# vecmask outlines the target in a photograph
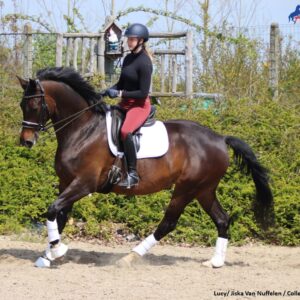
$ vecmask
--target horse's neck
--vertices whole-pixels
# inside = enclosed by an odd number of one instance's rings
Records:
[[[57,82],[48,82],[47,87],[48,87],[47,91],[51,97],[55,102],[55,110],[51,117],[51,119],[54,125],[54,128],[57,133],[57,138],[59,143],[74,135],[77,135],[79,131],[86,127],[90,126],[89,123],[93,122],[93,113],[89,110],[85,110],[88,106],[87,102],[79,95],[69,87],[61,83]]]
[[[104,118],[96,115],[94,115],[86,121],[81,123],[76,127],[72,125],[64,130],[56,134],[59,148],[60,148],[60,151],[65,151],[69,153],[70,149],[75,157],[81,153],[82,147],[86,149],[89,145],[94,143],[96,139],[101,139],[105,136],[105,132],[106,126]]]
[[[53,86],[55,86],[55,92],[54,90],[55,95],[53,97],[55,101],[56,110],[53,116],[56,120],[57,121],[59,121],[69,117],[83,110],[88,107],[87,103],[84,99],[68,86],[61,83],[55,82],[54,82]],[[52,92],[49,89],[50,93]]]

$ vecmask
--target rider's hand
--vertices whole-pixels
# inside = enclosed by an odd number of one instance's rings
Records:
[[[120,96],[120,91],[115,89],[107,89],[106,91],[107,95],[111,98],[115,98],[119,96]]]

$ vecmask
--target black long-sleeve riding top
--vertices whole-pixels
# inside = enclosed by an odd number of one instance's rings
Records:
[[[141,52],[135,53],[131,53],[126,56],[123,63],[119,80],[114,86],[119,90],[122,90],[122,98],[144,99],[148,96],[150,88],[152,71],[153,71],[152,61],[144,50],[139,51]]]

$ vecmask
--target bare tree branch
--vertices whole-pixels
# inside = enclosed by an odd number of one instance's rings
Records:
[[[31,21],[38,24],[44,28],[49,32],[55,32],[55,28],[54,28],[44,20],[40,17],[36,16],[32,16],[15,13],[16,14],[8,14],[1,18],[1,22],[6,23],[7,23],[14,20],[24,20]]]
[[[188,19],[177,15],[169,11],[153,9],[151,8],[146,8],[142,6],[137,6],[139,7],[129,8],[125,10],[117,12],[116,18],[119,19],[122,17],[134,12],[145,12],[155,14],[160,16],[164,16],[186,24],[194,28],[199,32],[203,30],[203,27],[195,23]]]
[[[215,37],[220,40],[224,40],[227,39],[227,38],[220,33],[211,31],[204,27],[198,24],[191,21],[191,20],[168,11],[149,8],[148,8],[141,6],[137,6],[139,7],[129,8],[123,11],[119,11],[116,16],[116,19],[120,20],[119,19],[131,13],[138,12],[143,12],[155,14],[155,15],[167,17],[173,19],[173,20],[181,22],[193,28],[198,32],[202,32],[211,37]],[[230,37],[228,39],[230,40],[234,39]]]

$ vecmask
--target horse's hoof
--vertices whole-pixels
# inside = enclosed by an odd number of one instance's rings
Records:
[[[220,268],[224,265],[224,261],[220,259],[212,258],[211,260],[203,262],[202,265],[209,268]]]
[[[39,257],[35,262],[35,267],[42,268],[50,268],[51,264],[51,261],[48,259],[44,257]]]
[[[213,268],[211,261],[212,260],[208,260],[208,261],[203,262],[202,265],[209,268]]]
[[[141,256],[139,255],[135,252],[132,252],[130,253],[116,262],[116,266],[123,268],[127,268],[131,267],[137,262],[141,259]]]
[[[221,256],[214,256],[211,260],[212,267],[214,268],[218,268],[223,267],[225,262],[223,257]]]
[[[34,265],[39,268],[48,268],[51,266],[51,262],[57,259],[62,259],[68,250],[68,246],[62,243],[59,243],[59,244],[55,246],[52,248],[51,249],[49,245],[45,252],[45,255],[38,258],[35,263]]]

